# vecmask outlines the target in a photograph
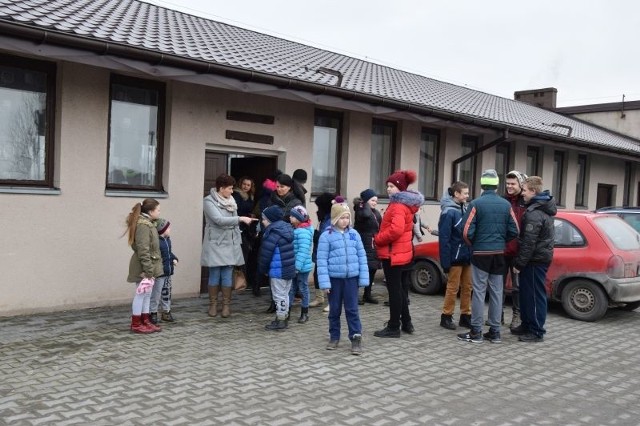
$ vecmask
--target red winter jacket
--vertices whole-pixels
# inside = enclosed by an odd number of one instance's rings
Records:
[[[411,191],[404,191],[391,196],[391,201],[382,219],[379,231],[374,238],[378,259],[390,259],[391,266],[396,266],[405,265],[411,263],[413,259],[413,216],[418,210],[424,199],[420,193]]]
[[[526,210],[526,205],[523,198],[521,194],[514,196],[507,194],[503,197],[510,202],[512,209],[517,220],[518,227],[520,227],[522,223],[522,218]],[[514,238],[513,240],[507,242],[504,254],[507,257],[516,257],[519,251],[519,247],[518,238]]]

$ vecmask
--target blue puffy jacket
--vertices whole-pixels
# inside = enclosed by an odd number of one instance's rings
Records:
[[[460,231],[457,227],[461,222],[465,209],[465,205],[461,205],[455,202],[451,196],[445,195],[441,201],[441,213],[438,225],[440,262],[443,269],[447,272],[454,265],[466,265],[470,264],[471,256],[471,249],[464,242]]]
[[[369,285],[369,273],[366,253],[360,236],[357,231],[349,227],[342,233],[333,226],[321,234],[318,245],[317,254],[317,265],[319,285],[319,289],[331,289],[330,278],[349,278],[358,277],[359,287],[365,287]]]
[[[262,274],[268,274],[270,278],[293,279],[295,276],[295,258],[293,242],[294,238],[294,232],[290,223],[279,220],[270,224],[264,231],[259,257],[258,272]]]
[[[312,256],[311,258],[312,250],[312,245],[314,230],[311,226],[301,226],[294,229],[294,241],[295,263],[295,268],[297,272],[310,272],[313,267]]]
[[[495,190],[484,190],[481,196],[470,203],[467,210],[462,219],[460,227],[465,243],[473,247],[473,256],[483,255],[504,254],[506,243],[519,235],[519,225],[509,202],[497,194]]]

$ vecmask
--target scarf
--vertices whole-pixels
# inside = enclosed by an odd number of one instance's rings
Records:
[[[243,200],[246,201],[250,199],[250,195],[248,192],[244,191],[239,188],[235,188],[234,191],[234,192],[238,193]]]
[[[214,199],[221,207],[230,212],[236,212],[237,210],[237,205],[235,200],[232,196],[226,199],[220,196],[218,192],[213,190],[211,192]]]

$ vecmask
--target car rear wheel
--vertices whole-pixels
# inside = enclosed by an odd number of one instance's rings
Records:
[[[626,311],[633,311],[640,307],[640,301],[635,301],[637,302],[633,302],[627,303],[623,306],[620,308]]]
[[[596,284],[592,282],[584,280],[576,280],[571,282],[563,289],[561,298],[563,307],[570,317],[578,320],[591,322],[600,319],[606,313],[608,306],[608,299],[606,293]]]
[[[431,295],[437,294],[441,290],[442,281],[439,270],[432,262],[424,261],[418,261],[414,264],[414,268],[410,275],[410,284],[413,291],[420,294]]]

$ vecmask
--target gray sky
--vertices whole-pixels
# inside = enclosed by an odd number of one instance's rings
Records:
[[[558,88],[558,106],[564,106],[621,101],[624,93],[626,101],[640,100],[640,1],[632,0],[373,0],[324,0],[319,2],[274,0],[146,0],[151,3],[381,64],[512,99],[514,91],[550,87]]]

